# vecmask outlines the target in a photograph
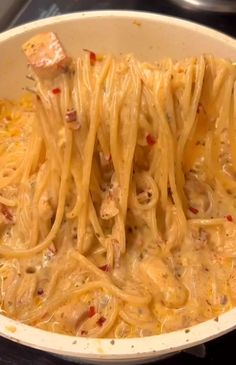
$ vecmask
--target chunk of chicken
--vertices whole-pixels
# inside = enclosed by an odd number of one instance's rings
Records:
[[[147,283],[152,290],[152,293],[160,293],[161,299],[164,305],[169,308],[179,308],[185,305],[188,298],[188,292],[184,285],[176,278],[166,264],[160,259],[156,257],[151,257],[144,260],[141,264],[141,269]]]
[[[58,75],[62,71],[67,69],[71,61],[70,57],[67,55],[55,33],[51,32],[44,32],[46,33],[41,33],[33,37],[25,43],[23,44],[22,48],[27,58],[29,63],[33,69],[36,74],[40,77],[47,78],[52,78]]]

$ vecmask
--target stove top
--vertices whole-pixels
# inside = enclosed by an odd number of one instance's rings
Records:
[[[225,0],[159,0],[120,0],[45,0],[8,0],[6,1],[0,0],[0,31],[34,20],[51,16],[72,12],[90,10],[120,9],[127,10],[140,10],[164,14],[191,20],[212,27],[236,38],[236,13],[232,12],[236,8],[235,0],[226,0],[228,6],[233,5],[232,11],[220,12],[219,8],[208,11],[206,6],[200,7],[201,3],[219,3]],[[159,362],[160,365],[173,365],[177,364],[186,365],[191,361],[191,365],[198,365],[215,364],[221,361],[226,361],[226,355],[229,361],[234,358],[234,348],[236,341],[236,331],[234,331],[218,339],[182,352]],[[52,355],[46,354],[38,350],[30,349],[2,338],[0,341],[0,365],[69,365],[73,363],[56,358]],[[199,6],[184,6],[184,3],[194,4],[198,3]]]
[[[3,1],[0,1],[0,31],[30,21],[50,16],[72,12],[88,10],[116,9],[133,10],[140,10],[160,13],[174,16],[194,21],[217,29],[232,36],[236,36],[236,29],[235,24],[236,15],[233,11],[236,7],[235,0],[158,0],[160,1],[152,0],[145,1],[141,0],[118,0],[114,1],[110,0],[26,0],[11,0]],[[215,7],[215,11],[201,10],[207,8],[206,3],[216,4],[223,3],[227,3],[227,10],[232,2],[232,13],[228,12],[224,13],[219,12],[219,6]],[[211,4],[211,10],[213,10],[214,6]],[[179,6],[189,4],[186,7]]]

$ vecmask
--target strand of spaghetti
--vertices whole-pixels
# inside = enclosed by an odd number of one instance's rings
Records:
[[[219,135],[215,134],[213,138],[212,149],[212,156],[214,156],[214,166],[213,164],[214,172],[215,176],[221,184],[225,189],[230,189],[234,190],[236,187],[236,181],[233,180],[233,178],[230,178],[230,175],[224,172],[219,162],[220,146]]]
[[[32,160],[31,170],[31,174],[37,173],[39,167],[42,161],[39,159],[42,159],[43,144],[43,140],[41,136],[38,136],[38,138],[36,140],[37,145],[35,147],[34,158]]]
[[[71,110],[73,108],[72,99],[72,92],[73,88],[72,81],[70,75],[70,73],[65,73],[67,74],[62,74],[60,79],[61,81],[61,87],[62,91],[60,95],[60,104],[59,102],[60,107],[56,108],[56,112],[59,111],[61,115],[61,120],[63,125],[67,111]]]
[[[233,78],[230,74],[225,82],[223,90],[224,91],[222,105],[221,104],[220,114],[216,126],[214,133],[212,147],[212,155],[214,159],[215,176],[217,177],[222,186],[226,189],[232,189],[232,190],[236,188],[236,183],[233,178],[229,174],[225,172],[224,166],[221,166],[220,161],[220,156],[221,150],[220,139],[222,131],[226,128],[234,134],[232,130],[232,122],[230,122],[230,114],[231,104],[233,85]],[[230,145],[232,145],[231,140],[229,136]],[[231,150],[232,152],[232,147]]]
[[[203,82],[205,71],[205,62],[203,56],[200,56],[197,66],[195,86],[191,102],[188,95],[191,91],[193,74],[192,73],[192,68],[189,69],[191,70],[188,80],[187,78],[186,94],[183,98],[183,104],[182,106],[185,120],[184,125],[177,144],[176,169],[175,168],[178,188],[181,199],[184,206],[186,207],[186,202],[185,195],[183,190],[184,182],[184,177],[181,164],[182,164],[184,150],[187,141],[196,121],[196,114],[200,99]]]
[[[110,122],[110,117],[109,113],[110,101],[112,97],[111,93],[114,88],[115,64],[114,60],[112,57],[106,79],[103,81],[105,82],[104,89],[105,91],[101,106],[104,112],[102,116],[103,121],[99,125],[97,135],[99,143],[100,143],[101,149],[105,158],[109,159],[110,155],[110,146],[109,135],[108,131],[107,126]]]
[[[105,175],[104,177],[103,172],[103,170],[101,168],[101,164],[100,157],[96,156],[93,160],[92,170],[91,172],[90,191],[93,201],[97,202],[101,200],[103,195],[102,193],[102,189],[104,182]],[[110,171],[111,161],[108,161],[108,165],[110,165],[109,167],[107,166],[109,172],[108,172],[110,175]]]
[[[191,58],[189,62],[190,63],[187,68],[186,71],[186,80],[185,87],[183,91],[182,99],[183,119],[185,119],[189,118],[189,111],[191,107],[192,86],[193,82],[194,71],[194,67],[195,59]],[[187,120],[183,120],[185,121],[183,122],[187,124]]]
[[[34,194],[32,202],[32,227],[30,233],[30,239],[31,247],[37,246],[36,245],[38,238],[39,219],[38,214],[38,205],[40,197],[43,191],[44,190],[48,180],[50,171],[48,167],[46,165],[42,165],[40,169],[39,170],[36,181],[36,185]]]
[[[181,236],[183,237],[186,231],[186,220],[181,199],[179,193],[179,189],[177,188],[176,175],[176,170],[174,161],[174,157],[176,152],[174,149],[174,143],[173,138],[170,131],[168,127],[168,124],[162,110],[161,109],[157,101],[156,102],[156,106],[162,122],[166,123],[166,130],[168,143],[169,153],[168,158],[169,156],[168,163],[169,166],[168,171],[168,180],[172,198],[176,207],[178,220],[180,224],[180,228]]]
[[[42,303],[41,306],[32,312],[30,317],[27,318],[27,313],[22,315],[21,320],[22,322],[31,324],[34,323],[48,313],[51,312],[74,296],[79,296],[85,294],[90,291],[92,291],[98,289],[103,289],[103,283],[100,281],[94,281],[82,285],[80,288],[71,290],[63,293],[54,294],[54,297],[51,299],[49,299]]]
[[[100,123],[99,128],[98,126],[97,137],[98,141],[101,147],[101,150],[106,159],[109,159],[110,157],[110,150],[109,141],[109,137],[106,132],[106,126],[103,124],[105,123]]]
[[[131,114],[127,116],[126,120],[124,120],[125,138],[125,146],[123,140],[123,163],[121,175],[123,180],[120,182],[121,188],[121,200],[120,202],[122,217],[125,221],[126,218],[127,206],[131,175],[132,174],[133,160],[136,143],[137,139],[138,127],[138,121],[140,108],[141,96],[141,82],[135,61],[132,58],[131,67],[131,75],[132,83],[135,89],[133,94],[134,100],[132,103]],[[124,248],[121,252],[123,252]]]
[[[217,98],[219,92],[223,83],[224,79],[226,75],[226,68],[223,68],[218,70],[216,66],[215,66],[216,74],[216,76],[214,80],[212,92],[212,98],[213,100]],[[216,63],[220,64],[220,60],[214,60],[215,65]]]
[[[58,148],[57,148],[55,139],[53,135],[53,134],[49,128],[48,118],[48,114],[46,110],[46,105],[41,102],[42,101],[37,101],[36,105],[37,109],[37,114],[40,125],[42,130],[44,143],[45,143],[46,151],[46,157],[50,159],[57,170],[58,169],[59,169],[62,164],[61,156],[58,152]]]
[[[46,116],[46,124],[43,125],[44,133],[47,133],[47,138],[49,138],[49,145],[47,150],[51,151],[51,153],[55,154],[59,163],[56,167],[59,171],[62,164],[63,158],[63,151],[65,140],[65,133],[64,122],[66,113],[70,108],[70,99],[68,94],[70,93],[68,85],[70,81],[69,74],[65,74],[61,73],[55,80],[45,82],[44,79],[41,83],[41,91],[42,93],[41,98]],[[59,95],[53,93],[53,89],[60,90]],[[54,133],[56,129],[58,132]],[[52,161],[54,160],[52,157]]]
[[[95,65],[91,65],[90,56],[88,52],[85,52],[83,58],[84,58],[83,69],[82,68],[83,76],[83,83],[85,87],[86,88],[87,88],[90,93],[91,93],[94,87],[94,81],[96,82],[93,77],[93,70],[95,73]]]
[[[211,219],[188,219],[187,223],[191,225],[195,225],[199,226],[203,225],[204,226],[209,226],[220,225],[225,224],[226,220],[225,218],[213,218]]]
[[[41,138],[36,135],[33,135],[33,137],[29,145],[29,147],[27,153],[28,157],[26,162],[23,175],[21,179],[21,183],[23,183],[27,181],[30,175],[32,168],[33,163],[34,165],[34,160],[39,158],[38,157],[40,152],[41,142]]]
[[[166,77],[164,79],[164,87],[166,98],[165,108],[167,109],[167,117],[170,127],[173,136],[176,136],[177,132],[177,123],[175,115],[174,100],[174,92],[172,83],[173,73],[173,61],[170,59],[168,59],[167,69],[166,73]]]
[[[236,171],[236,142],[235,138],[236,128],[236,84],[234,81],[233,92],[233,93],[231,97],[231,111],[229,125],[229,130],[228,134],[229,136],[230,148],[232,159],[233,166],[235,171]]]
[[[113,299],[113,301],[112,305],[110,304],[112,308],[111,309],[109,312],[109,314],[105,316],[106,320],[103,326],[96,326],[89,331],[88,332],[87,336],[91,338],[101,338],[105,336],[107,334],[114,324],[117,318],[118,314],[118,309],[119,309],[118,305],[117,300]],[[82,325],[77,332],[79,336],[83,327]]]
[[[80,153],[82,160],[84,157],[84,146],[87,139],[88,129],[88,110],[90,103],[91,99],[91,95],[85,87],[83,80],[83,74],[85,67],[83,68],[84,60],[81,56],[76,62],[76,66],[74,78],[74,82],[72,92],[72,97],[74,105],[75,106],[77,115],[79,120],[80,126],[79,130],[74,131],[76,139],[75,138],[75,143]]]
[[[125,136],[125,146],[124,144],[124,140],[120,139],[121,146],[122,162],[119,167],[120,187],[120,210],[118,214],[115,218],[115,223],[112,230],[112,237],[115,237],[119,243],[121,253],[124,253],[126,248],[125,231],[125,224],[127,209],[128,199],[133,162],[133,158],[137,139],[138,125],[138,117],[140,108],[141,94],[141,84],[140,79],[137,72],[134,60],[131,61],[130,69],[131,79],[135,88],[135,91],[133,97],[134,100],[131,99],[132,107],[130,115],[123,113],[123,119],[121,116],[120,127],[122,130],[121,135]],[[129,98],[131,97],[129,94]]]
[[[230,103],[233,89],[233,85],[234,81],[232,75],[226,75],[228,76],[221,91],[223,94],[220,107],[220,111],[219,116],[217,119],[215,127],[215,133],[220,133],[222,132],[224,128],[228,128],[229,121],[230,107]]]
[[[0,204],[6,205],[7,206],[12,207],[16,206],[17,203],[15,199],[10,199],[6,198],[1,195],[0,196]]]
[[[231,179],[228,174],[223,172],[222,171],[220,167],[218,167],[218,169],[216,171],[216,175],[218,179],[227,191],[227,189],[232,191],[236,189],[236,181],[234,181],[232,177]]]
[[[158,135],[158,140],[155,144],[149,170],[149,173],[153,175],[159,189],[160,193],[160,198],[163,209],[165,209],[167,201],[167,181],[168,177],[167,172],[167,165],[168,167],[167,158],[168,155],[167,150],[168,146],[166,128],[166,120],[163,125],[163,119],[159,117],[158,111],[156,105],[156,100],[159,100],[159,89],[163,89],[161,81],[162,81],[162,77],[159,73],[158,78],[158,83],[156,83],[155,89],[153,92],[150,88],[147,83],[147,81],[141,70],[139,69],[141,79],[143,80],[144,84],[143,88],[145,97],[148,103],[149,108],[152,112],[153,121],[161,120],[158,124],[158,129],[154,130]],[[158,108],[161,108],[158,102]],[[155,91],[155,96],[153,95]]]
[[[204,151],[204,172],[206,173],[207,181],[209,182],[213,179],[214,175],[214,172],[212,164],[212,151],[213,135],[213,131],[209,130],[207,134],[206,139]]]
[[[32,157],[30,174],[36,173],[40,164],[41,153],[43,146],[42,130],[41,127],[38,122],[36,114],[35,115],[33,119],[32,117],[32,136],[34,136],[34,140],[31,151]],[[25,176],[27,176],[27,172],[25,170]]]
[[[120,148],[118,139],[119,117],[120,110],[128,89],[130,81],[129,75],[127,74],[124,78],[124,79],[121,86],[120,85],[121,92],[120,90],[120,95],[116,95],[115,91],[111,101],[111,119],[109,127],[110,127],[110,145],[112,161],[114,166],[115,173],[119,183],[120,184],[121,179],[120,172],[121,168],[120,165],[120,161],[119,157],[121,152],[120,153]]]
[[[155,241],[159,243],[163,241],[161,234],[157,226],[158,219],[156,211],[156,207],[154,207],[150,210],[149,215],[149,223],[151,230],[152,236]]]
[[[152,99],[156,109],[159,118],[158,118],[167,136],[169,152],[168,153],[169,160],[168,161],[169,166],[168,171],[168,176],[170,188],[172,193],[172,197],[174,201],[178,214],[179,220],[181,225],[182,235],[183,236],[186,230],[186,219],[183,210],[182,204],[176,184],[175,171],[175,167],[174,158],[175,154],[173,137],[172,136],[168,126],[168,122],[164,113],[162,109],[159,104],[158,100],[153,98],[153,95],[151,91],[147,89],[151,99]],[[167,186],[162,188],[167,190]]]
[[[74,180],[74,181],[76,188],[76,199],[75,203],[73,207],[70,211],[66,213],[66,217],[70,219],[72,219],[78,216],[79,210],[79,197],[81,189],[82,177],[82,160],[79,151],[77,151],[75,147],[73,147],[72,152],[71,170],[71,174]]]
[[[117,295],[120,299],[137,304],[141,304],[148,303],[147,298],[143,298],[130,295],[125,293],[121,290],[110,284],[106,282],[100,281],[95,281],[84,284],[78,289],[71,290],[64,293],[60,293],[56,295],[55,294],[53,299],[45,301],[39,308],[32,312],[31,317],[27,318],[25,313],[20,319],[22,322],[31,324],[35,322],[44,316],[49,312],[51,312],[56,308],[63,304],[64,302],[68,301],[71,297],[83,295],[89,291],[93,291],[97,289],[106,290],[110,292],[114,295]]]
[[[183,237],[186,231],[186,218],[184,213],[182,204],[177,188],[175,176],[175,167],[174,160],[173,156],[174,156],[173,142],[170,135],[169,146],[170,150],[169,161],[169,173],[168,175],[170,188],[172,197],[176,207],[177,211],[177,215],[181,226],[182,236]]]
[[[79,208],[79,193],[81,190],[81,177],[82,173],[81,169],[82,165],[82,161],[78,151],[77,155],[77,160],[76,162],[73,158],[72,160],[71,167],[71,172],[75,182],[77,194],[76,195],[76,202],[74,206],[71,211],[69,211],[66,215],[67,218],[72,219],[78,216]],[[97,217],[97,214],[92,201],[91,196],[89,196],[89,218],[93,227],[96,236],[104,248],[105,246],[106,248],[104,235],[101,227]]]
[[[55,237],[61,224],[62,218],[63,220],[65,202],[66,198],[67,184],[67,180],[70,168],[70,164],[72,144],[72,136],[71,131],[67,129],[66,131],[67,137],[67,143],[65,148],[65,152],[60,186],[58,204],[55,220],[51,229],[47,237],[41,243],[36,246],[29,249],[15,250],[2,246],[0,246],[0,255],[7,257],[18,257],[31,256],[43,250],[50,245],[51,242]]]
[[[160,138],[158,138],[157,148],[160,155],[160,158],[158,162],[158,165],[155,170],[154,175],[155,180],[157,181],[160,192],[160,198],[161,204],[164,210],[166,209],[167,204],[168,182],[168,148],[169,150],[166,128],[164,128],[161,122],[159,133]]]
[[[106,248],[105,237],[101,226],[98,219],[97,214],[92,201],[91,196],[89,196],[89,218],[93,227],[95,235],[103,247]]]
[[[226,190],[224,186],[223,186],[221,181],[218,180],[218,178],[215,178],[214,184],[215,186],[215,190],[218,192],[221,197],[222,201],[223,201],[231,207],[231,210],[233,215],[236,214],[236,203],[234,200],[233,202],[230,195]]]
[[[50,297],[53,296],[56,290],[56,286],[58,282],[60,276],[61,268],[54,267],[53,274],[50,281],[49,282],[47,286],[46,290],[44,290],[44,295],[42,299],[42,302],[49,300]]]
[[[57,87],[59,88],[60,92],[60,93],[51,98],[51,100],[53,104],[53,108],[51,108],[54,114],[54,118],[56,118],[58,122],[59,126],[57,127],[64,127],[66,114],[67,111],[71,110],[72,106],[71,101],[70,77],[69,73],[64,74],[63,72],[58,78]]]
[[[0,189],[4,188],[9,185],[15,183],[19,180],[22,173],[23,173],[26,159],[26,156],[22,162],[21,162],[19,167],[17,169],[11,176],[0,179]]]
[[[119,316],[127,323],[133,326],[140,326],[147,325],[147,321],[146,320],[139,317],[136,317],[134,318],[122,309],[119,312]],[[149,324],[153,323],[150,320]]]
[[[76,252],[73,257],[77,259],[82,265],[86,267],[90,270],[103,281],[103,285],[108,289],[110,289],[112,293],[116,295],[121,299],[125,301],[130,301],[137,304],[142,304],[149,303],[151,299],[151,296],[146,294],[146,296],[144,297],[131,295],[126,293],[122,290],[117,287],[113,284],[111,283],[109,278],[103,271],[98,268],[90,261],[84,256],[78,252]]]
[[[81,196],[79,209],[80,211],[80,215],[78,223],[78,247],[82,253],[83,251],[83,242],[86,229],[88,209],[88,201],[89,187],[93,155],[96,138],[97,129],[99,125],[100,120],[99,111],[99,101],[101,96],[101,92],[102,86],[111,62],[111,57],[108,57],[106,60],[98,80],[97,81],[93,100],[91,104],[90,117],[90,125],[88,133],[87,139],[84,150],[84,158],[82,180],[82,184],[81,188],[84,194]]]
[[[150,114],[152,121],[153,128],[147,125],[146,127],[145,125],[145,131],[152,133],[152,128],[155,136],[158,135],[158,137],[160,137],[161,135],[160,124],[156,122],[158,120],[158,116],[154,105],[153,105],[151,93],[146,84],[145,84],[143,88],[143,96],[145,100],[147,105],[148,113]],[[158,138],[158,142],[154,144],[155,145],[151,147],[154,148],[153,154],[150,163],[149,171],[152,176],[155,175],[156,169],[159,167],[160,163],[160,155],[159,138]],[[157,175],[160,176],[160,174]]]

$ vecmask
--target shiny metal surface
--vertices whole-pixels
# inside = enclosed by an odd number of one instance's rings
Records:
[[[170,0],[174,3],[178,5],[187,9],[203,10],[207,11],[225,13],[236,13],[236,0]]]
[[[15,14],[19,12],[19,11],[27,2],[27,0],[0,0],[0,31],[4,30],[15,15]]]

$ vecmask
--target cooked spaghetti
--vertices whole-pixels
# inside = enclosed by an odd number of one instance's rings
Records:
[[[101,55],[84,50],[78,59],[69,59],[53,32],[37,36],[24,45],[24,51],[31,65],[33,94],[15,102],[0,100],[0,296],[2,313],[24,323],[54,332],[80,336],[120,338],[152,335],[187,327],[214,317],[232,308],[236,302],[236,71],[231,62],[211,56],[194,57],[175,62],[169,58],[152,64],[140,62],[132,55],[119,56]]]

